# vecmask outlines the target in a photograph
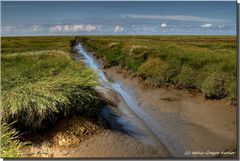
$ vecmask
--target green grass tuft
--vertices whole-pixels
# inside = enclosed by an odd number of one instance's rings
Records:
[[[87,105],[92,104],[97,101],[97,94],[91,89],[96,83],[96,76],[92,70],[88,69],[82,64],[75,61],[66,53],[61,51],[54,51],[29,52],[18,54],[5,54],[1,56],[2,62],[2,105],[3,109],[2,118],[4,122],[9,122],[17,120],[19,124],[32,128],[32,129],[44,127],[46,120],[50,120],[60,113],[67,113],[74,110],[78,111],[85,110]],[[91,108],[96,108],[93,105]]]
[[[226,77],[227,75],[224,73],[215,72],[211,74],[210,74],[203,83],[202,86],[202,92],[204,93],[205,97],[210,98],[220,99],[226,96],[227,94],[225,87]]]
[[[196,88],[196,75],[197,75],[196,71],[195,71],[189,66],[185,65],[181,67],[181,70],[178,74],[176,80],[177,78],[177,86],[189,89],[193,89]]]
[[[160,59],[153,58],[149,58],[146,62],[141,65],[139,69],[139,72],[146,77],[148,84],[150,84],[151,86],[155,86],[162,85],[165,81],[165,77],[164,77],[166,70],[167,72],[168,67],[168,63],[165,62]]]
[[[18,139],[20,139],[19,132],[15,129],[10,127],[11,125],[12,124],[8,125],[6,123],[2,123],[4,124],[1,124],[1,158],[15,158],[20,156],[21,155],[21,151],[19,150],[25,145],[29,143],[27,142],[23,142]]]

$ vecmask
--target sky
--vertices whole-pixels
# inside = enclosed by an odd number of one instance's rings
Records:
[[[184,1],[178,2],[168,1],[154,1],[150,2],[136,1],[128,1],[116,2],[104,1],[100,2],[86,1],[63,1],[57,2],[55,1],[27,2],[6,1],[1,3],[1,32],[2,36],[27,36],[44,35],[183,35],[187,34],[208,35],[236,35],[236,1]]]

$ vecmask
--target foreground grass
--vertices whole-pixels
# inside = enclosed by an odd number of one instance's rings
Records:
[[[83,110],[96,99],[96,95],[91,88],[92,86],[96,85],[95,75],[91,70],[84,67],[83,65],[72,60],[69,55],[61,51],[44,51],[40,52],[30,52],[19,54],[8,54],[2,55],[2,95],[3,103],[2,101],[3,113],[2,118],[4,122],[9,122],[17,120],[19,123],[32,128],[38,128],[43,127],[45,122],[52,117],[60,113],[67,113],[76,108],[75,110]]]
[[[3,37],[2,42],[1,69],[2,109],[1,117],[2,125],[2,140],[1,145],[3,150],[1,156],[4,157],[18,157],[20,152],[19,150],[24,144],[17,139],[18,132],[9,126],[13,122],[15,127],[25,133],[31,132],[48,127],[48,126],[53,124],[60,117],[71,114],[94,115],[98,112],[100,106],[99,105],[98,96],[92,87],[96,85],[96,76],[94,72],[86,67],[81,63],[74,60],[69,53],[70,49],[70,41],[74,37]]]
[[[10,128],[10,125],[4,123],[2,124],[1,125],[1,148],[0,155],[1,153],[1,158],[9,158],[16,157],[20,155],[21,155],[21,147],[29,143],[27,142],[22,142],[18,139],[20,139],[19,132],[14,129]]]
[[[80,39],[88,49],[94,52],[95,56],[102,58],[104,62],[104,66],[107,67],[118,65],[129,70],[137,75],[142,77],[148,85],[153,86],[169,85],[170,84],[179,88],[183,88],[191,90],[197,90],[203,93],[207,98],[218,99],[226,97],[230,100],[231,103],[236,104],[236,97],[237,93],[236,88],[236,79],[237,75],[236,66],[236,37],[232,36],[84,36]]]

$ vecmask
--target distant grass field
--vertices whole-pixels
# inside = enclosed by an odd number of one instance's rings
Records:
[[[9,53],[16,53],[16,52],[20,53],[28,51],[34,51],[49,50],[53,49],[55,50],[70,51],[70,41],[74,39],[74,37],[72,36],[29,36],[27,37],[2,37],[1,40],[1,52],[2,54]]]
[[[1,152],[3,157],[16,157],[19,155],[18,151],[24,143],[20,142],[17,138],[18,132],[8,125],[14,122],[14,127],[16,127],[25,133],[32,132],[36,130],[44,128],[54,123],[57,118],[70,114],[77,113],[84,115],[91,115],[96,114],[100,106],[99,107],[98,94],[91,88],[97,84],[96,80],[96,76],[94,72],[79,62],[74,60],[71,56],[70,52],[70,40],[74,39],[74,37],[2,37],[1,72],[1,97],[2,111],[1,116],[2,126],[1,145],[2,145]]]
[[[191,90],[197,90],[203,93],[207,98],[218,99],[226,97],[230,100],[231,103],[236,104],[236,97],[237,93],[236,88],[237,71],[236,64],[236,36],[82,36],[80,39],[87,49],[93,51],[96,56],[103,59],[105,67],[108,67],[117,65],[129,70],[137,75],[142,77],[148,85],[152,86],[173,85],[179,88],[183,88]]]

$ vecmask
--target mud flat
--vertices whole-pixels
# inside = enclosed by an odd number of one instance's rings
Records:
[[[105,72],[113,79],[122,82],[126,88],[130,92],[135,96],[140,105],[144,110],[150,116],[162,126],[163,126],[169,135],[169,142],[177,140],[178,144],[182,145],[183,151],[200,152],[208,152],[236,151],[236,107],[231,105],[225,100],[208,100],[198,93],[191,93],[187,91],[175,89],[171,87],[153,88],[147,88],[142,81],[123,70],[115,67],[105,69]],[[212,154],[204,153],[208,155],[194,153],[193,156],[199,156],[197,157],[206,156],[211,157]]]
[[[161,157],[159,156],[166,157],[170,156],[169,152],[162,145],[162,148],[158,146],[158,147],[148,144],[142,142],[138,139],[134,137],[128,135],[121,132],[110,129],[106,129],[98,125],[96,121],[91,121],[84,118],[79,117],[75,116],[67,119],[64,119],[58,122],[57,123],[54,128],[31,138],[30,139],[32,144],[24,147],[22,157],[43,158],[60,158],[65,157],[69,158],[90,157],[92,158],[97,157]]]

